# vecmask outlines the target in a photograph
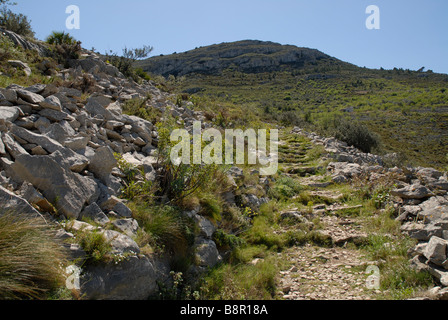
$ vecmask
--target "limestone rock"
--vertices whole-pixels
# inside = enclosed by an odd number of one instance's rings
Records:
[[[196,259],[198,267],[203,268],[210,268],[214,266],[223,259],[220,256],[215,243],[211,239],[200,238],[196,240],[194,247]]]
[[[94,156],[90,160],[89,167],[88,165],[88,170],[95,174],[101,181],[105,182],[108,178],[111,173],[113,168],[117,166],[117,161],[114,156],[113,151],[108,147],[101,147],[96,150]]]
[[[19,155],[11,166],[14,176],[13,178],[22,181],[29,181],[36,188],[41,191],[46,198],[53,203],[59,212],[65,216],[77,219],[85,204],[91,203],[95,195],[95,187],[90,180],[61,166],[54,160],[47,156]]]
[[[431,262],[439,266],[441,266],[447,259],[447,247],[448,241],[435,236],[433,236],[428,243],[423,253],[424,256]]]
[[[25,63],[19,60],[8,60],[8,63],[14,67],[16,67],[22,69],[27,77],[31,76],[32,72],[29,66]]]
[[[423,199],[428,197],[433,196],[433,194],[428,188],[423,185],[417,184],[413,184],[415,185],[409,185],[402,188],[397,189],[390,191],[391,195],[399,197],[403,199]]]
[[[58,111],[62,111],[62,106],[60,101],[58,97],[53,95],[51,96],[49,96],[39,103],[39,105],[43,108],[50,109]]]
[[[26,200],[1,186],[0,187],[0,200],[1,206],[0,211],[0,215],[10,212],[14,214],[32,217],[33,218],[41,218],[44,222],[45,220],[38,211],[29,204]]]
[[[41,95],[28,91],[24,89],[17,89],[16,92],[18,97],[23,99],[25,101],[34,104],[38,104],[44,101],[45,100]]]
[[[151,296],[156,294],[159,288],[158,283],[162,283],[166,282],[169,274],[169,270],[168,266],[161,262],[149,257],[133,256],[117,264],[109,264],[105,265],[89,266],[84,270],[81,282],[81,294],[85,299],[94,300],[146,300]]]
[[[104,225],[108,223],[109,219],[104,213],[98,205],[95,202],[85,207],[80,214],[80,218],[87,218],[92,220],[95,222],[99,223],[100,225]]]
[[[106,230],[102,232],[107,240],[112,246],[112,253],[117,254],[130,253],[139,254],[140,250],[137,244],[128,236],[116,231],[112,230]]]
[[[20,114],[20,110],[21,111],[18,107],[11,106],[11,107],[4,106],[0,106],[0,119],[7,120],[5,121],[13,122],[17,120]]]
[[[138,227],[139,227],[138,222],[134,219],[117,219],[113,221],[112,220],[112,224],[122,232],[128,236],[130,237],[134,237],[137,233]]]

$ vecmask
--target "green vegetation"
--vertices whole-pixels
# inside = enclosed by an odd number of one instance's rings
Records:
[[[359,180],[346,185],[329,184],[324,193],[317,193],[301,179],[312,177],[321,183],[330,181],[324,174],[326,162],[322,162],[323,146],[313,146],[309,139],[288,133],[292,126],[298,126],[338,138],[367,152],[398,152],[411,164],[441,167],[448,165],[446,155],[447,129],[448,76],[407,70],[370,70],[353,66],[324,55],[315,60],[309,59],[298,65],[287,65],[275,70],[242,70],[233,65],[216,73],[161,77],[147,75],[135,62],[147,56],[153,48],[146,46],[140,49],[123,49],[123,57],[110,52],[105,58],[125,75],[137,81],[155,79],[159,88],[173,93],[173,103],[203,111],[205,118],[219,128],[273,128],[277,126],[287,126],[281,133],[284,144],[280,145],[280,170],[273,178],[262,185],[257,174],[251,174],[249,166],[242,165],[243,176],[233,184],[227,177],[227,167],[211,165],[174,165],[169,157],[172,146],[168,135],[183,124],[151,107],[151,97],[128,100],[122,108],[125,114],[138,116],[155,124],[159,135],[156,169],[157,180],[147,177],[143,168],[138,168],[126,162],[120,154],[115,155],[125,183],[121,194],[141,227],[135,239],[144,254],[165,254],[170,257],[174,286],[163,293],[166,298],[223,299],[278,299],[278,274],[286,265],[278,256],[288,249],[309,246],[331,248],[337,245],[330,236],[321,231],[326,227],[325,214],[313,215],[315,205],[346,205],[333,216],[351,219],[370,236],[359,241],[348,242],[347,246],[363,252],[367,257],[380,262],[385,297],[396,299],[411,296],[419,289],[431,284],[428,275],[415,273],[408,266],[407,249],[413,245],[412,241],[402,235],[389,204],[390,181],[371,182]],[[59,268],[64,258],[47,230],[4,215],[0,217],[0,298],[41,298],[59,287]],[[218,227],[213,237],[225,259],[202,278],[194,289],[186,283],[183,274],[195,263],[192,247],[199,231],[185,212],[198,209],[197,213]],[[0,72],[0,83],[3,87],[13,83],[24,85],[59,81],[36,72],[29,78],[5,63],[9,59],[19,59],[29,64],[34,71],[42,58],[15,47],[9,39],[0,34]],[[101,232],[76,232],[76,240],[87,254],[87,264],[114,260],[110,245]],[[48,60],[56,65],[80,56],[80,43],[64,32],[54,32],[47,40],[53,54]],[[86,95],[96,83],[84,74],[79,83],[65,83],[81,89]],[[255,208],[243,198],[248,195],[271,198],[269,202]],[[309,220],[282,217],[282,212],[294,210]],[[224,194],[231,190],[236,197],[234,205]],[[259,54],[246,52],[243,58],[260,58]],[[273,50],[272,58],[279,58],[284,52]],[[188,60],[192,53],[179,56]]]
[[[82,49],[81,42],[72,37],[69,33],[54,31],[47,37],[46,42],[50,45],[50,49],[52,53],[53,58],[59,62],[57,63],[63,64],[67,67],[69,67],[69,61],[72,59],[78,59]]]
[[[0,11],[0,27],[5,29],[16,33],[22,36],[30,38],[34,38],[35,34],[31,27],[31,22],[28,17],[22,14],[15,13],[9,9],[4,4]]]
[[[146,80],[150,80],[149,75],[140,68],[135,68],[134,65],[136,61],[147,57],[152,51],[153,47],[145,45],[141,48],[130,49],[126,48],[122,49],[122,54],[120,57],[118,54],[111,51],[105,54],[105,60],[106,60],[113,65],[125,76],[133,79],[138,82],[142,79]]]
[[[262,121],[289,126],[297,126],[329,136],[338,133],[339,137],[373,152],[384,154],[394,152],[400,154],[404,164],[443,168],[447,165],[446,150],[448,143],[447,129],[448,75],[419,71],[406,70],[395,68],[391,70],[362,68],[334,59],[324,58],[317,61],[304,61],[303,65],[282,65],[279,70],[265,71],[241,70],[234,66],[210,72],[199,72],[182,75],[183,80],[170,89],[178,93],[185,92],[191,95],[191,101],[209,111],[218,122],[237,126],[253,122],[253,117]],[[207,47],[171,56],[155,57],[137,64],[145,70],[158,70],[156,66],[172,59],[193,63],[205,53],[209,56],[216,56],[216,61],[226,67],[227,60],[219,58],[221,53],[230,51],[239,43],[231,43]],[[268,52],[279,50],[275,44],[254,42],[250,45],[253,50],[262,50]],[[346,137],[347,130],[356,132],[359,141],[352,141],[352,137]],[[280,50],[289,50],[287,46]],[[348,128],[347,123],[354,124]],[[222,115],[220,121],[217,115]],[[265,58],[271,57],[268,53]]]

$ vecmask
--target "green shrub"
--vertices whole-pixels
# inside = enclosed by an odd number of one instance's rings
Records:
[[[128,115],[133,115],[149,121],[155,124],[159,122],[162,115],[161,111],[148,105],[147,103],[150,99],[150,95],[146,96],[148,97],[142,98],[138,98],[127,100],[122,107],[124,113]]]
[[[205,277],[202,289],[205,299],[216,300],[267,300],[272,299],[275,295],[276,284],[275,280],[278,273],[277,263],[274,256],[268,256],[254,265],[250,264],[241,264],[233,265],[225,264],[218,267],[213,270]]]
[[[5,29],[26,37],[34,38],[35,34],[31,26],[31,22],[28,17],[22,14],[17,14],[8,9],[4,6],[0,11],[0,26]]]
[[[125,176],[124,180],[124,184],[121,190],[121,197],[130,200],[137,200],[149,203],[155,200],[155,194],[157,190],[158,186],[155,182],[146,178],[144,170],[136,167],[123,159],[122,155],[118,153],[114,153],[114,156],[117,161],[117,166],[122,172]]]
[[[353,146],[364,152],[371,152],[374,148],[378,147],[380,142],[378,136],[370,131],[367,126],[359,122],[352,119],[335,118],[334,127],[334,135],[336,139],[346,142],[348,145]]]
[[[59,62],[57,63],[64,64],[66,68],[70,65],[68,65],[69,60],[75,59],[79,59],[80,53],[82,49],[81,42],[72,37],[69,33],[53,31],[52,34],[47,37],[46,42],[53,46],[52,51],[53,57]]]
[[[185,253],[194,236],[194,228],[188,219],[180,214],[177,208],[165,205],[136,205],[134,204],[130,206],[133,210],[133,216],[139,223],[139,224],[151,238],[152,245],[162,250],[165,250],[179,254]]]
[[[125,48],[121,51],[124,53],[120,57],[118,54],[111,51],[105,54],[106,60],[114,66],[125,76],[132,79],[137,82],[141,79],[148,80],[150,79],[148,74],[147,74],[141,69],[135,69],[134,64],[137,60],[145,58],[150,54],[153,48],[145,45],[141,48],[131,49]]]
[[[201,206],[201,209],[200,214],[204,216],[208,217],[213,221],[221,221],[222,217],[221,214],[223,210],[222,208],[222,204],[219,198],[212,194],[205,194],[200,198],[199,202]]]
[[[226,233],[223,229],[219,229],[214,232],[213,238],[216,244],[219,248],[229,249],[232,250],[241,246],[245,244],[246,242],[242,239],[235,235]]]
[[[270,195],[278,199],[288,199],[296,195],[301,191],[303,190],[303,187],[299,184],[298,180],[285,176],[281,176],[275,183],[274,187],[269,191]]]
[[[77,43],[77,42],[74,37],[70,36],[70,34],[63,31],[62,32],[54,31],[46,38],[46,42],[53,45],[61,45],[65,44],[66,45],[72,45]]]
[[[105,236],[100,232],[96,230],[92,231],[82,230],[76,233],[77,241],[82,249],[86,252],[87,256],[87,263],[95,264],[96,263],[111,260],[111,252],[112,248],[110,244],[107,240]]]

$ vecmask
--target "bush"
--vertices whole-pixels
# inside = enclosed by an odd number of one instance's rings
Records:
[[[8,213],[0,212],[0,299],[28,299],[45,298],[46,294],[61,287],[64,282],[62,266],[67,261],[62,246],[54,240],[54,234],[52,230],[39,219],[20,218],[19,213]]]
[[[103,234],[97,231],[81,231],[77,233],[77,240],[82,249],[86,252],[87,256],[87,262],[93,264],[104,261],[107,261],[111,259],[111,253],[112,247]]]
[[[9,8],[3,7],[0,11],[0,26],[8,30],[16,33],[23,36],[27,37],[34,38],[35,34],[31,27],[30,21],[27,17],[22,14],[17,14],[13,13]]]
[[[81,42],[72,37],[69,33],[53,31],[51,35],[47,37],[46,42],[51,45],[53,45],[53,53],[54,57],[59,63],[63,64],[69,68],[68,61],[72,59],[79,59],[79,56],[82,49]]]
[[[348,145],[353,146],[366,153],[371,152],[374,148],[378,147],[380,142],[378,136],[370,131],[367,126],[359,122],[352,119],[338,118],[334,118],[333,130],[333,134],[336,139],[346,142]]]
[[[275,183],[274,187],[269,191],[270,196],[271,196],[278,199],[287,199],[291,198],[296,195],[301,191],[303,190],[303,188],[299,183],[298,181],[290,177],[284,176],[280,177]]]
[[[69,33],[54,31],[53,30],[52,34],[47,37],[46,42],[50,44],[57,45],[64,45],[62,44],[71,45],[76,44],[77,42]]]
[[[148,74],[147,74],[141,69],[135,69],[134,64],[137,60],[145,58],[150,54],[153,48],[145,45],[141,48],[132,49],[124,48],[122,56],[118,56],[118,54],[111,51],[105,54],[106,60],[114,66],[125,76],[132,79],[137,82],[141,79],[148,80],[150,79]]]
[[[186,218],[182,216],[175,207],[163,205],[138,205],[133,205],[133,213],[134,217],[139,223],[147,234],[149,234],[151,243],[149,244],[158,248],[179,254],[183,254],[185,253],[192,236],[192,228]]]

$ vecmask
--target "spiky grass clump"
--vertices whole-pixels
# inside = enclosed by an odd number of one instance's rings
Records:
[[[64,248],[55,240],[53,230],[49,227],[40,219],[35,218],[31,219],[21,217],[16,213],[0,213],[0,299],[45,299],[46,295],[51,293],[62,286],[64,279],[62,266],[65,264]]]

